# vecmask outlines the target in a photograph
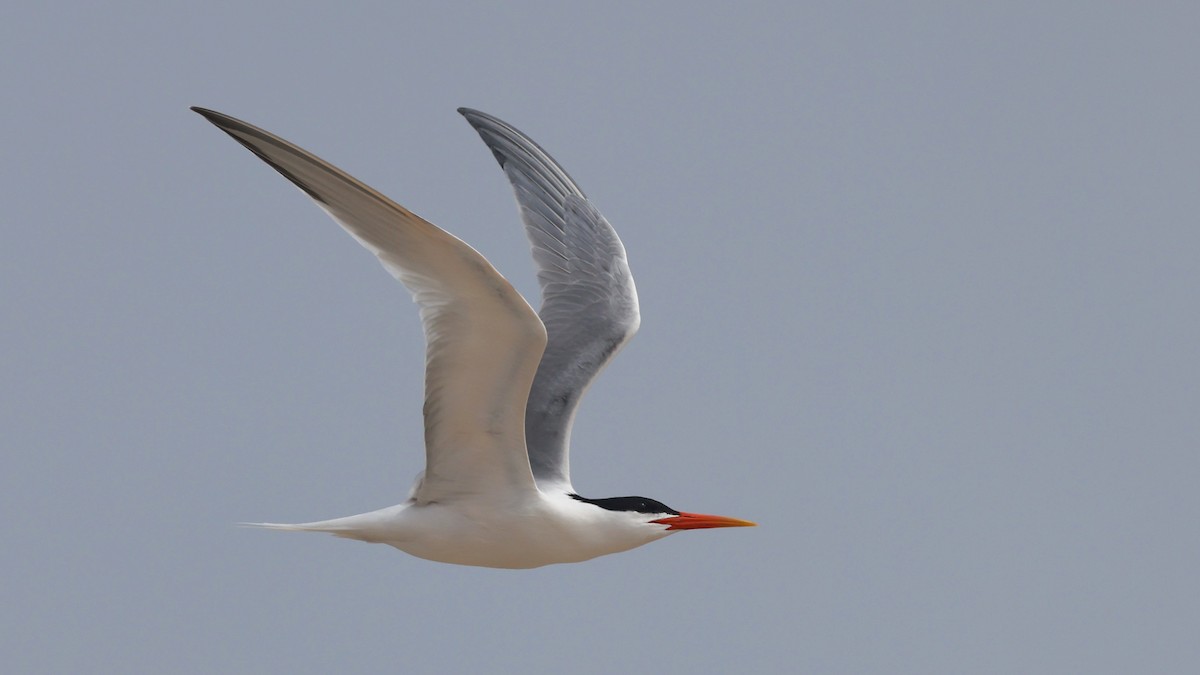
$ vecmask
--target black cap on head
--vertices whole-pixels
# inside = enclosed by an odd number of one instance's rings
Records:
[[[632,496],[597,499],[589,499],[576,494],[570,494],[573,499],[594,505],[607,510],[633,512],[648,514],[665,514],[678,515],[679,512],[656,500],[644,497]]]

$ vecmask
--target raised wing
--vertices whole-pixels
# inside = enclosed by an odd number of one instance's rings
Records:
[[[531,246],[544,299],[539,314],[548,332],[548,343],[531,390],[526,413],[526,437],[531,466],[538,485],[572,491],[569,473],[569,449],[570,433],[578,403],[593,379],[637,330],[640,320],[636,291],[622,243],[616,233],[570,177],[544,150],[517,129],[494,117],[473,109],[459,109],[492,151],[511,182]]]
[[[524,417],[528,393],[547,340],[544,326],[524,299],[479,253],[460,240],[420,218],[339,169],[283,139],[231,117],[209,110],[193,108],[295,184],[378,258],[386,269],[409,289],[419,307],[427,343],[424,417],[425,421],[426,471],[413,496],[418,502],[443,501],[461,496],[536,489],[525,450]]]

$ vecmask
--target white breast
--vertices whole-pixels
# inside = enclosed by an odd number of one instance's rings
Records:
[[[498,504],[494,497],[476,500],[459,499],[450,504],[409,504],[329,522],[342,524],[335,535],[390,545],[414,556],[445,563],[502,568],[533,568],[550,564],[577,562],[634,548],[671,534],[665,526],[648,524],[641,514],[610,511],[561,495],[536,494],[534,498]]]

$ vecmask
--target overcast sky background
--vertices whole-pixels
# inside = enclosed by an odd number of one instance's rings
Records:
[[[1199,671],[1200,289],[1199,11],[1194,3],[1003,3],[1003,9],[933,3],[659,3],[319,4],[212,2],[169,8],[148,3],[15,3],[0,22],[3,229],[0,237],[0,668],[6,672],[528,672],[1107,673]],[[372,257],[273,171],[187,108],[207,106],[269,129],[325,157],[473,245],[537,305],[533,266],[504,174],[455,107],[488,110],[530,134],[562,163],[623,236],[641,295],[643,329],[589,393],[574,432],[575,485],[587,496],[646,495],[684,509],[756,519],[760,528],[685,533],[622,555],[524,572],[431,564],[383,546],[233,527],[240,520],[300,521],[352,514],[400,502],[420,468],[423,343],[415,306]]]

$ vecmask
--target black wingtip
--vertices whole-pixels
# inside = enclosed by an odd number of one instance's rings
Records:
[[[466,107],[460,107],[456,111],[463,116],[473,128],[479,129],[483,126],[494,126],[507,127],[509,125],[494,116],[479,110]]]
[[[486,113],[467,107],[458,107],[457,112],[463,116],[467,121],[481,136],[502,168],[506,165],[509,159],[497,149],[489,138],[488,134],[492,132],[483,126],[488,123],[494,124],[504,124]]]
[[[260,145],[269,144],[296,155],[308,155],[309,153],[272,134],[231,116],[193,105],[190,109],[201,115],[281,174],[319,204],[327,204],[326,199],[313,190],[309,184],[276,161],[270,154],[266,153]],[[313,157],[310,161],[319,163],[323,161]],[[336,168],[328,167],[337,172]]]
[[[208,121],[232,136],[240,142],[245,144],[243,140],[238,138],[234,131],[251,134],[262,137],[272,137],[273,135],[239,119],[217,111],[196,106],[190,106],[191,110],[201,115]]]
[[[191,106],[190,109],[203,117],[210,122],[223,129],[233,123],[240,123],[240,121],[222,113],[209,109],[197,106]]]

